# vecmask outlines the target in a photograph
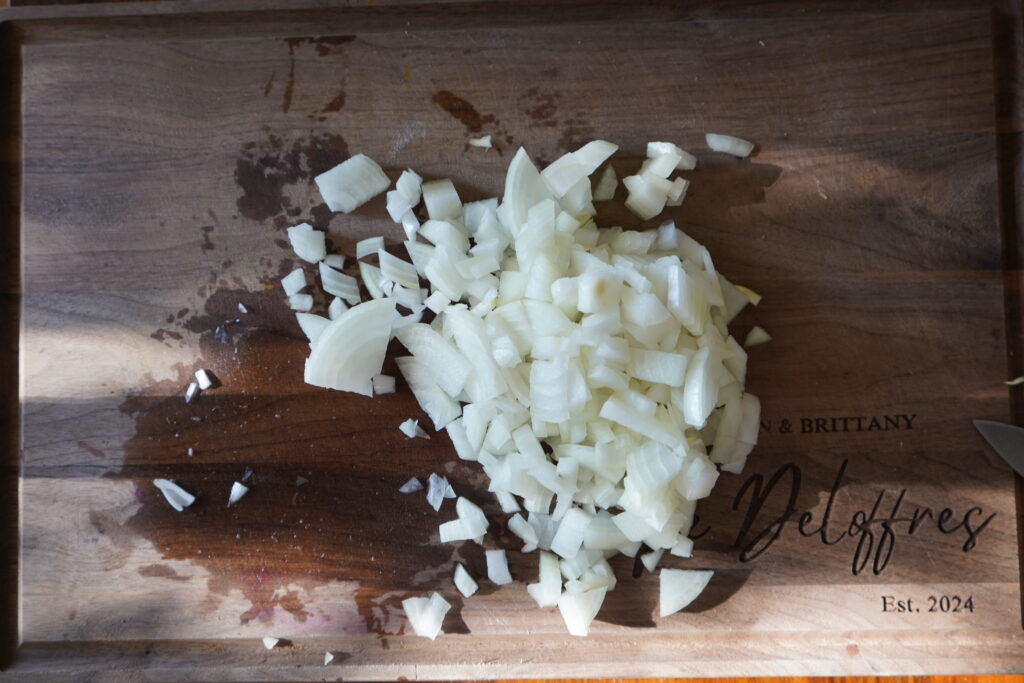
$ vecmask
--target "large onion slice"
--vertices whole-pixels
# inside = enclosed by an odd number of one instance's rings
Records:
[[[305,365],[305,381],[311,385],[372,396],[372,377],[381,373],[395,312],[395,302],[389,299],[376,299],[350,308],[328,324],[321,332],[313,344],[312,351]]]

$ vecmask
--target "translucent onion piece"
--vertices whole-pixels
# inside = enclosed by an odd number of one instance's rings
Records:
[[[331,211],[349,213],[388,188],[390,181],[378,164],[364,154],[357,154],[330,170],[315,177],[314,180],[324,200]]]
[[[311,224],[303,223],[287,229],[289,240],[296,255],[307,262],[316,263],[326,258],[326,236],[324,232],[313,230]]]
[[[724,153],[738,157],[748,157],[754,149],[754,144],[743,139],[727,135],[708,133],[705,137],[707,145],[711,150]]]
[[[175,510],[180,511],[194,503],[195,497],[189,493],[172,481],[167,479],[158,478],[153,480],[154,485],[159,489],[167,501]]]

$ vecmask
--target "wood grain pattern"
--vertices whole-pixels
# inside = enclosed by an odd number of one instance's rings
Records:
[[[1007,419],[1004,242],[999,230],[991,23],[986,11],[663,23],[686,12],[660,4],[632,13],[607,5],[582,5],[576,14],[541,9],[530,14],[383,8],[145,19],[45,21],[23,24],[24,189],[22,363],[22,640],[15,672],[43,678],[57,671],[93,677],[97,663],[118,657],[118,668],[177,678],[317,678],[323,649],[341,651],[338,674],[349,678],[737,674],[1008,671],[1021,670],[1020,594],[1013,478],[979,443],[965,417]],[[647,138],[665,135],[699,151],[701,133],[712,126],[759,140],[761,153],[749,163],[702,154],[689,199],[674,216],[711,249],[724,273],[765,293],[765,303],[736,324],[765,324],[777,341],[752,353],[749,385],[765,401],[767,429],[749,473],[767,476],[793,461],[803,473],[793,507],[821,516],[838,467],[849,461],[835,512],[845,523],[883,491],[887,509],[905,487],[902,512],[949,507],[959,521],[973,505],[996,515],[966,554],[964,529],[943,534],[934,518],[898,540],[892,559],[879,573],[851,573],[855,539],[827,548],[788,525],[776,544],[752,562],[739,561],[736,545],[742,514],[731,507],[746,477],[726,479],[700,512],[717,523],[698,543],[700,563],[721,569],[706,606],[671,620],[652,619],[652,577],[622,582],[587,642],[564,637],[558,614],[534,609],[521,583],[458,603],[438,644],[404,637],[397,602],[412,591],[445,590],[454,560],[481,572],[482,551],[436,545],[436,514],[395,490],[409,474],[445,470],[462,492],[487,503],[478,470],[454,461],[443,436],[410,446],[393,426],[417,409],[406,392],[372,401],[311,390],[300,382],[304,343],[273,282],[294,265],[279,229],[308,218],[350,256],[355,239],[382,230],[396,240],[379,199],[352,216],[330,216],[321,206],[309,178],[357,150],[378,158],[393,174],[410,165],[429,177],[452,176],[466,200],[498,192],[509,152],[521,143],[546,161],[594,136],[620,141],[619,173],[635,167]],[[969,593],[985,608],[955,615],[882,614],[882,594]],[[505,156],[465,148],[468,126],[434,103],[438,91],[457,93],[476,109]],[[165,507],[147,481],[171,475],[198,493],[201,503],[182,516]],[[801,433],[802,421],[851,417],[878,418],[886,430]],[[224,384],[189,407],[180,400],[184,380],[195,367],[212,368]],[[251,466],[257,483],[245,506],[221,508],[227,487]],[[255,639],[270,632],[295,641],[287,650],[263,653]],[[513,574],[524,583],[533,579],[532,559],[513,557]],[[768,501],[759,523],[785,511],[785,496]],[[101,40],[113,25],[121,41]],[[494,543],[511,541],[495,526]],[[628,219],[609,209],[606,222]]]

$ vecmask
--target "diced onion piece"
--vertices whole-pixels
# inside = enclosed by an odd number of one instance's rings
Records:
[[[379,268],[368,263],[361,261],[359,263],[360,276],[364,285],[372,298],[377,299],[384,297],[383,286],[384,281]]]
[[[240,482],[235,481],[232,486],[229,495],[228,506],[235,504],[248,493],[249,488]]]
[[[769,333],[759,326],[754,326],[747,334],[743,345],[748,348],[769,342],[772,338]]]
[[[416,635],[434,640],[442,631],[442,627],[445,616],[452,606],[437,593],[433,592],[430,598],[416,597],[403,600],[401,604],[410,624]]]
[[[195,497],[189,493],[172,481],[167,479],[158,478],[153,480],[154,485],[160,490],[166,500],[175,510],[180,511],[194,503]]]
[[[399,492],[403,494],[409,494],[423,490],[423,486],[417,477],[412,477],[399,488]]]
[[[538,583],[528,585],[527,590],[541,608],[557,606],[562,589],[561,573],[557,556],[549,552],[541,551],[539,555],[539,578]]]
[[[249,312],[246,306],[240,302],[237,304],[237,308],[240,314],[246,314]]]
[[[702,428],[715,404],[718,394],[721,366],[717,359],[711,357],[711,350],[708,346],[699,350],[689,361],[683,392],[681,409],[686,423],[698,429]]]
[[[345,263],[345,257],[340,254],[327,254],[323,260],[323,263],[330,267],[339,270],[343,270]]]
[[[659,549],[641,555],[640,560],[649,573],[654,573],[663,555],[665,549]]]
[[[613,199],[618,184],[618,180],[614,169],[610,164],[602,174],[598,183],[592,194],[593,201],[608,201]]]
[[[428,478],[426,498],[428,502],[435,511],[439,511],[443,500],[447,497],[446,494],[449,487],[449,483],[445,477],[432,473]]]
[[[343,299],[339,297],[335,297],[328,306],[328,318],[333,321],[348,309],[348,306]]]
[[[415,266],[381,249],[378,254],[381,273],[383,277],[405,287],[418,290],[419,286],[419,278]]]
[[[388,300],[376,300],[354,306],[329,324],[319,336],[305,365],[305,382],[317,386],[372,396],[372,376],[380,374],[395,314],[395,303]]]
[[[325,261],[319,264],[321,284],[325,292],[341,299],[351,305],[359,304],[361,299],[358,282],[355,278],[340,272],[327,265]]]
[[[667,142],[649,142],[647,145],[647,157],[654,158],[663,155],[670,154],[680,157],[676,168],[680,170],[693,170],[696,166],[696,157],[680,148],[675,144]]]
[[[311,263],[316,263],[326,258],[326,236],[324,232],[313,230],[311,225],[307,223],[302,223],[296,226],[287,229],[289,240],[296,255],[300,258]]]
[[[335,657],[333,653],[327,651],[324,656],[323,665],[326,666],[332,663]]]
[[[442,179],[422,183],[422,196],[431,220],[443,220],[461,217],[463,212],[462,203],[452,181],[448,179]]]
[[[759,304],[762,299],[761,295],[746,287],[741,285],[734,285],[737,290],[749,299],[751,303],[755,306]]]
[[[473,370],[472,366],[454,345],[425,323],[406,327],[397,335],[398,339],[413,355],[417,361],[424,364],[431,376],[442,390],[451,398],[458,396],[463,389]]]
[[[1016,386],[1024,384],[1024,376],[1020,376],[1008,381],[1004,381],[1004,384],[1008,386]],[[759,327],[755,329],[760,329]],[[749,340],[749,334],[748,337]]]
[[[584,637],[588,635],[590,626],[599,611],[608,588],[602,587],[574,594],[567,592],[562,594],[557,603],[560,611],[569,633],[574,636]]]
[[[399,425],[399,430],[409,438],[416,438],[416,437],[428,439],[431,437],[419,426],[418,420],[411,418],[409,418]]]
[[[451,300],[440,291],[435,291],[428,296],[424,302],[424,305],[434,313],[439,313],[452,302]]]
[[[551,543],[551,550],[566,559],[574,557],[581,547],[587,530],[593,518],[581,509],[573,507],[565,514]]]
[[[314,180],[324,200],[331,211],[349,213],[387,189],[391,182],[379,165],[364,154],[357,154],[328,171],[315,177]]]
[[[643,220],[651,219],[662,211],[666,203],[671,185],[667,189],[655,182],[656,178],[645,175],[627,176],[623,181],[628,191],[628,195],[625,204],[631,211]]]
[[[729,135],[708,133],[705,136],[707,146],[713,151],[725,153],[737,157],[748,157],[754,149],[754,144],[748,141]]]
[[[467,143],[471,146],[489,149],[492,147],[492,142],[491,135],[488,135],[477,138],[470,138]]]
[[[273,649],[282,641],[275,637],[266,636],[262,638],[263,645],[268,651]]]
[[[471,597],[478,589],[478,585],[462,564],[458,563],[455,570],[453,581],[456,587],[464,597]]]
[[[289,297],[289,307],[295,311],[307,312],[311,310],[313,306],[313,297],[309,294],[294,294]]]
[[[504,549],[486,550],[485,552],[487,567],[488,579],[497,585],[504,585],[512,582],[512,578],[508,568],[506,552]]]
[[[601,140],[593,140],[572,153],[575,159],[584,169],[587,175],[592,174],[603,163],[618,150],[618,146],[612,143]]]
[[[380,236],[375,236],[361,240],[356,243],[356,259],[362,259],[369,255],[376,254],[385,248],[384,238]]]
[[[419,405],[433,422],[435,430],[441,430],[453,420],[459,417],[461,410],[457,402],[439,386],[432,371],[423,363],[412,357],[401,357],[396,360],[399,370],[415,396]]]
[[[204,390],[210,389],[213,385],[213,381],[208,372],[204,369],[200,369],[195,371],[194,375],[198,386],[200,390]]]
[[[539,539],[536,530],[521,515],[517,513],[510,518],[508,524],[509,530],[522,540],[525,544],[520,551],[526,553],[531,552],[537,548]]]
[[[689,180],[682,178],[677,178],[673,180],[667,196],[666,206],[680,206],[684,198],[689,185]]]
[[[305,273],[301,268],[297,268],[281,279],[282,286],[286,296],[291,296],[299,292],[307,286]]]
[[[397,193],[403,198],[410,208],[415,207],[419,202],[421,198],[422,177],[410,169],[408,169],[402,172],[395,185]]]
[[[297,312],[296,317],[299,325],[303,332],[311,343],[314,343],[331,321],[328,319],[318,315],[302,312]]]
[[[394,376],[380,374],[372,377],[371,380],[372,388],[374,395],[391,394],[396,392],[396,381]]]
[[[661,617],[666,617],[684,608],[700,595],[711,579],[714,573],[710,570],[693,570],[667,569],[663,568],[660,572],[659,581],[659,612]]]

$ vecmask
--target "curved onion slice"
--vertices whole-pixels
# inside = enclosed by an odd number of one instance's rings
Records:
[[[388,299],[377,299],[352,307],[326,326],[316,340],[305,366],[305,382],[322,387],[372,396],[372,378],[381,371],[395,313],[395,302]]]

